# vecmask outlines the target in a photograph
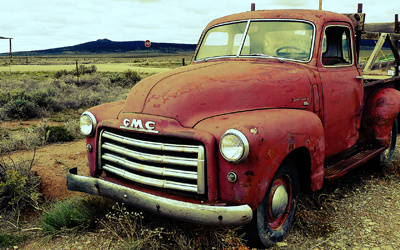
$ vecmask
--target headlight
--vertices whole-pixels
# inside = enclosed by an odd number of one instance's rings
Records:
[[[87,111],[86,111],[81,115],[80,120],[80,129],[82,133],[86,136],[91,137],[94,135],[96,129],[97,123],[97,122],[94,116],[91,112]]]
[[[247,157],[249,153],[249,143],[247,139],[243,133],[235,129],[228,129],[222,136],[220,140],[219,147],[221,155],[229,162],[234,163],[240,163],[244,161]]]

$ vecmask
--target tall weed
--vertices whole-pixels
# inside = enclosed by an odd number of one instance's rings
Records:
[[[4,212],[11,211],[13,216],[19,217],[20,212],[28,208],[40,209],[39,203],[41,195],[39,192],[40,177],[31,172],[34,156],[31,161],[25,160],[14,162],[11,157],[7,163],[2,157],[0,163],[0,212]]]

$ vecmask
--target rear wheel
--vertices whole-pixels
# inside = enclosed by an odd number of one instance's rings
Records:
[[[392,129],[392,131],[390,137],[390,141],[389,146],[380,156],[380,164],[384,166],[390,163],[393,159],[393,157],[395,154],[396,145],[398,132],[398,125],[397,118],[394,122]]]
[[[289,233],[290,229],[293,224],[297,205],[297,201],[299,190],[299,182],[297,170],[291,161],[284,161],[276,173],[274,178],[269,187],[267,193],[262,202],[256,211],[256,220],[258,235],[259,239],[265,247],[270,247],[283,240],[285,236]]]

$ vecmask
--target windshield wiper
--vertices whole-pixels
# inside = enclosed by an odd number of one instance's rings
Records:
[[[273,58],[273,56],[261,53],[253,53],[249,54],[241,54],[241,56],[258,56],[268,58]]]

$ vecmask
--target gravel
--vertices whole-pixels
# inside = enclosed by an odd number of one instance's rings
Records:
[[[396,159],[390,166],[382,167],[372,163],[363,166],[337,181],[325,183],[323,189],[315,193],[302,196],[299,201],[299,208],[297,212],[296,224],[287,238],[272,249],[312,249],[316,250],[329,249],[366,249],[379,250],[400,249],[400,159]]]

